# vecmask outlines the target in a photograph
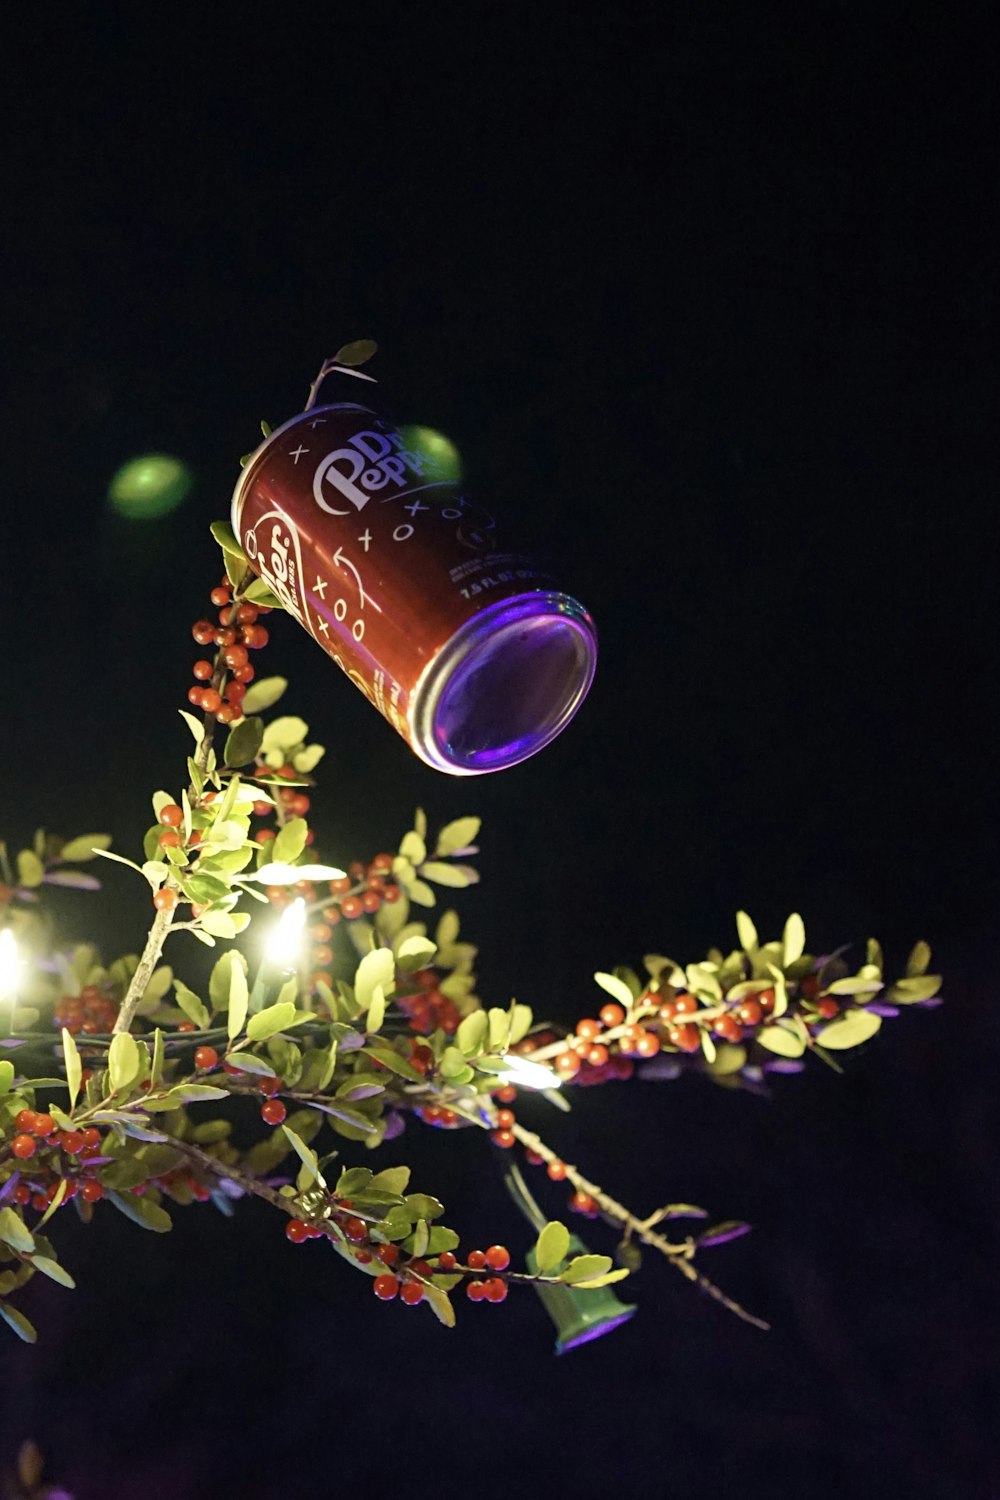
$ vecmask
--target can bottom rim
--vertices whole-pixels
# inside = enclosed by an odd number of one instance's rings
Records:
[[[415,695],[411,717],[412,742],[417,753],[431,766],[454,775],[484,774],[509,767],[537,753],[563,730],[579,708],[593,680],[597,650],[595,628],[585,608],[566,594],[538,592],[507,599],[480,612],[457,632],[430,663]]]

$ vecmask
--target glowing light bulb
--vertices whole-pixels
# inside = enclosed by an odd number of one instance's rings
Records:
[[[535,1090],[547,1090],[561,1087],[562,1080],[559,1074],[544,1065],[519,1056],[508,1054],[506,1060],[507,1066],[503,1075],[503,1083]]]
[[[269,962],[277,967],[294,968],[300,953],[301,937],[306,919],[306,907],[304,899],[299,896],[283,912],[276,927],[268,941],[266,955]]]
[[[14,1005],[22,966],[16,941],[10,928],[4,928],[0,933],[0,1013],[4,1007],[5,1003],[9,1003],[9,1010],[3,1018],[4,1028],[9,1035],[12,1028]]]

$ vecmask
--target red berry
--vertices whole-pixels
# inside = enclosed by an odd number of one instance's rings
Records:
[[[395,1265],[398,1261],[400,1252],[398,1246],[394,1244],[384,1244],[379,1246],[375,1253],[380,1262],[387,1266]]]
[[[635,1041],[634,1048],[635,1053],[641,1058],[648,1058],[656,1055],[660,1049],[660,1039],[654,1032],[644,1031]]]
[[[567,1171],[565,1163],[558,1159],[550,1162],[547,1167],[547,1174],[550,1179],[554,1181],[561,1181],[565,1179]]]
[[[499,1129],[506,1130],[510,1130],[513,1126],[515,1122],[515,1116],[511,1110],[505,1108],[497,1111],[496,1124]]]
[[[356,1243],[364,1241],[367,1235],[367,1228],[364,1221],[356,1217],[349,1217],[343,1225],[344,1231],[348,1239]]]
[[[488,1248],[485,1254],[486,1264],[495,1271],[502,1271],[508,1268],[510,1264],[510,1254],[506,1247],[499,1245],[495,1245]]]
[[[614,1003],[609,1003],[600,1010],[600,1019],[606,1027],[617,1027],[624,1022],[626,1013],[621,1005]]]
[[[573,1051],[568,1049],[558,1054],[555,1060],[555,1069],[562,1076],[568,1079],[576,1076],[581,1066],[581,1058]]]
[[[171,911],[176,907],[178,898],[177,893],[174,889],[165,887],[154,893],[153,904],[157,911],[165,912]]]
[[[59,1143],[63,1151],[72,1155],[79,1154],[87,1143],[85,1133],[80,1131],[69,1131],[62,1134]]]
[[[423,1300],[424,1294],[424,1286],[417,1282],[406,1282],[402,1287],[400,1294],[401,1299],[406,1305],[413,1306],[417,1305]]]
[[[189,1020],[186,1020],[178,1024],[177,1030],[181,1032],[193,1032],[197,1029],[195,1023]]]
[[[157,820],[166,827],[177,827],[182,824],[184,815],[181,806],[175,803],[169,803],[160,808]]]
[[[50,1137],[56,1129],[56,1123],[51,1114],[44,1112],[35,1114],[32,1129],[32,1133],[37,1137]]]
[[[727,1013],[717,1018],[713,1028],[717,1036],[726,1041],[734,1043],[738,1042],[742,1039],[743,1029],[735,1014]]]
[[[286,1107],[280,1099],[273,1098],[266,1101],[261,1110],[261,1117],[267,1125],[277,1126],[285,1120],[287,1113]]]
[[[213,714],[217,713],[222,703],[221,695],[214,689],[204,689],[202,693],[201,703],[206,712]]]
[[[293,1243],[297,1244],[302,1243],[311,1237],[309,1225],[304,1221],[297,1219],[291,1219],[286,1223],[285,1230],[286,1237]]]
[[[399,1291],[400,1287],[399,1279],[394,1275],[385,1273],[374,1278],[373,1289],[377,1298],[381,1300],[386,1301],[394,1299]]]
[[[212,603],[217,606],[223,606],[229,603],[231,595],[230,587],[220,585],[212,590],[209,596]]]
[[[197,660],[193,667],[193,674],[195,678],[202,682],[209,681],[213,674],[213,666],[211,662],[204,659]]]
[[[467,1297],[474,1302],[482,1301],[486,1295],[486,1283],[480,1280],[472,1280],[467,1283],[466,1290]]]
[[[438,1257],[438,1269],[443,1272],[449,1272],[453,1271],[457,1263],[456,1257],[452,1251],[444,1251]]]
[[[827,996],[819,1000],[817,1007],[820,1016],[824,1019],[831,1019],[839,1013],[840,1007],[838,1001],[831,997]]]
[[[487,1279],[484,1284],[483,1296],[488,1302],[499,1303],[505,1300],[508,1292],[507,1283],[502,1279],[497,1277]]]
[[[192,628],[192,634],[195,641],[201,645],[207,645],[211,643],[214,637],[215,631],[214,625],[208,621],[203,619],[196,622]]]
[[[687,993],[682,993],[675,998],[674,1005],[674,1011],[676,1015],[691,1014],[695,1013],[698,1008],[698,1003],[695,997]]]
[[[13,1139],[11,1149],[14,1156],[22,1160],[30,1158],[35,1154],[37,1147],[37,1142],[33,1136],[26,1134],[18,1134]]]
[[[576,1035],[579,1037],[589,1041],[595,1040],[600,1034],[602,1029],[602,1025],[600,1021],[588,1018],[578,1022],[576,1028]]]
[[[203,1071],[211,1070],[217,1066],[219,1061],[219,1056],[215,1048],[208,1046],[199,1046],[194,1053],[194,1061],[196,1069]]]
[[[589,1048],[586,1054],[586,1060],[591,1066],[596,1068],[601,1067],[608,1061],[608,1050],[603,1044],[595,1044]]]
[[[84,1201],[93,1203],[100,1200],[104,1194],[104,1189],[101,1183],[94,1179],[90,1179],[82,1183],[80,1190],[80,1194]]]
[[[697,1051],[700,1047],[700,1038],[698,1026],[688,1024],[670,1028],[669,1040],[679,1050],[690,1053]]]
[[[474,1270],[480,1270],[486,1268],[487,1262],[485,1253],[479,1250],[473,1250],[468,1253],[466,1262],[469,1267]]]
[[[13,1192],[14,1201],[23,1206],[29,1203],[32,1195],[31,1190],[27,1183],[19,1182]]]
[[[506,1085],[495,1092],[495,1097],[497,1101],[503,1104],[511,1104],[517,1099],[517,1089],[512,1085]]]
[[[576,1191],[569,1200],[569,1207],[571,1211],[588,1215],[595,1214],[598,1207],[596,1200],[590,1195],[581,1191]]]
[[[34,1126],[36,1118],[35,1112],[29,1109],[23,1109],[16,1114],[14,1121],[15,1130],[34,1134]]]
[[[754,998],[749,998],[737,1007],[737,1017],[743,1025],[753,1026],[759,1023],[763,1013],[762,1008],[758,1000]]]
[[[229,703],[223,702],[216,712],[215,716],[218,722],[223,725],[227,725],[233,722],[236,718],[240,716],[239,711]]]
[[[265,627],[252,625],[243,630],[243,639],[246,646],[252,649],[260,649],[267,645],[269,640],[269,632]]]
[[[171,828],[165,828],[160,835],[158,840],[160,847],[164,848],[171,847],[180,847],[183,843],[183,836],[177,829]]]
[[[501,1129],[491,1132],[491,1138],[494,1144],[502,1149],[511,1149],[515,1144],[516,1138],[512,1130]]]
[[[341,901],[340,908],[342,916],[346,919],[354,919],[361,915],[363,909],[362,902],[356,897],[348,896]]]
[[[225,647],[223,651],[223,660],[226,666],[234,670],[246,666],[248,661],[248,654],[246,646],[234,643]]]

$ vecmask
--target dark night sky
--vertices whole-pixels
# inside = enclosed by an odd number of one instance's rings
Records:
[[[600,1182],[639,1208],[681,1197],[754,1222],[756,1235],[716,1252],[710,1271],[776,1326],[768,1336],[744,1327],[652,1265],[635,1285],[642,1314],[626,1329],[555,1364],[535,1298],[461,1311],[454,1334],[360,1294],[339,1262],[286,1246],[266,1214],[247,1207],[234,1225],[186,1212],[166,1244],[119,1225],[62,1231],[82,1291],[32,1293],[44,1337],[34,1351],[0,1345],[0,1470],[22,1437],[36,1435],[78,1500],[340,1493],[347,1485],[494,1498],[546,1483],[587,1498],[627,1484],[655,1496],[955,1496],[1000,1493],[996,1419],[996,971],[995,552],[986,530],[997,479],[987,345],[995,307],[993,42],[987,6],[403,6],[99,8],[9,19],[5,115],[4,767],[0,827],[15,841],[41,821],[66,834],[107,826],[124,852],[146,827],[149,790],[178,783],[193,620],[218,569],[207,523],[227,512],[239,454],[299,407],[320,360],[348,337],[379,339],[377,399],[389,413],[442,428],[461,446],[471,486],[559,566],[597,619],[603,652],[594,689],[570,731],[533,761],[494,777],[455,782],[424,767],[290,620],[276,627],[268,666],[292,678],[287,703],[327,746],[315,821],[347,858],[393,844],[420,803],[433,821],[483,814],[483,882],[461,905],[489,1001],[517,997],[566,1021],[594,1008],[591,972],[660,948],[685,961],[733,940],[732,913],[745,905],[771,937],[797,908],[817,950],[879,934],[893,962],[925,936],[948,978],[946,1006],[901,1017],[838,1078],[818,1070],[780,1081],[770,1102],[683,1082],[592,1091],[545,1129]],[[479,1141],[414,1138],[403,1143],[458,1229],[525,1243]],[[105,510],[108,479],[125,458],[154,448],[179,454],[198,476],[191,498],[171,520],[128,527]],[[142,942],[142,897],[110,876],[115,909],[66,903],[67,925],[119,950]]]

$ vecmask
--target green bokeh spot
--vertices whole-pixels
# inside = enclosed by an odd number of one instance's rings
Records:
[[[190,491],[193,479],[190,469],[180,459],[164,454],[148,454],[130,460],[116,472],[109,487],[108,498],[113,508],[127,518],[140,520],[157,518],[169,514],[181,504]]]
[[[445,434],[426,426],[410,425],[400,428],[400,434],[406,447],[426,457],[433,462],[440,478],[452,482],[458,482],[462,474],[461,458],[458,448]]]

